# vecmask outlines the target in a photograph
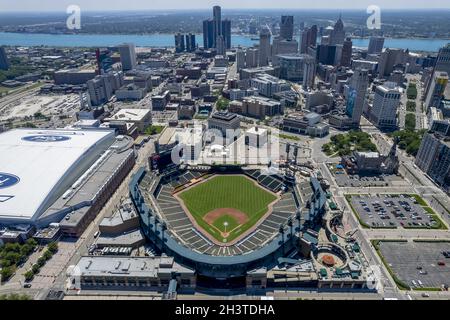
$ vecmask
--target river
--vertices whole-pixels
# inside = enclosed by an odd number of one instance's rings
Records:
[[[95,34],[42,34],[10,33],[0,32],[0,45],[23,46],[42,46],[61,47],[101,47],[114,46],[126,42],[134,43],[137,47],[174,47],[174,36],[170,34],[132,35],[113,35],[109,34],[105,35]],[[394,48],[408,49],[412,51],[429,51],[436,52],[442,47],[450,42],[448,39],[406,39],[408,38],[399,39],[387,38],[385,41],[385,47]],[[241,35],[232,35],[232,46],[239,46],[248,47],[259,42],[247,36]],[[353,39],[353,45],[356,47],[367,47],[369,39]],[[201,34],[196,36],[197,43],[201,46],[203,39]]]

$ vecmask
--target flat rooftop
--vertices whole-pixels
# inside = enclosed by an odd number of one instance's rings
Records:
[[[107,145],[109,141],[113,142],[114,132],[106,130],[64,130],[17,129],[4,132],[0,136],[0,219],[23,220],[34,220],[47,209],[58,194],[65,191],[61,189],[67,181],[76,179],[77,169],[86,161],[85,156],[98,148],[101,154],[101,144]]]
[[[117,112],[117,113],[110,117],[104,120],[107,121],[113,121],[117,120],[122,121],[130,121],[134,122],[136,121],[140,121],[146,117],[152,111],[149,109],[122,109]]]
[[[90,207],[82,204],[90,204],[97,195],[99,191],[106,185],[113,175],[121,165],[134,151],[132,150],[128,150],[124,152],[118,153],[108,150],[109,154],[106,155],[105,162],[98,167],[84,182],[80,188],[75,190],[73,194],[66,198],[64,193],[44,214],[46,216],[65,211],[71,211],[71,208],[81,208],[71,212],[67,219],[63,219],[60,223],[61,227],[76,227],[80,221],[84,216]]]
[[[100,256],[90,256],[86,257],[82,257],[77,265],[80,269],[82,276],[103,276],[126,277],[145,277],[156,278],[163,274],[168,275],[174,272],[194,275],[194,271],[180,265],[175,262],[173,257],[122,257]]]

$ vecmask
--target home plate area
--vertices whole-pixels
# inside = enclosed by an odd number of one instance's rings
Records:
[[[223,242],[227,242],[227,238],[228,238],[231,232],[235,231],[243,225],[249,221],[247,214],[239,210],[232,208],[220,208],[209,212],[202,218],[205,222],[219,231],[223,239]]]

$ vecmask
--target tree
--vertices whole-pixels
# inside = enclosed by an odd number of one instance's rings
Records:
[[[48,250],[44,252],[43,257],[46,261],[50,260],[53,254],[49,251]]]
[[[7,280],[12,276],[14,272],[14,268],[11,266],[6,266],[8,267],[3,267],[1,271],[0,272],[1,277],[2,281],[6,281]]]
[[[54,254],[55,253],[58,251],[58,244],[55,242],[51,242],[50,244],[49,242],[48,249],[49,251]]]
[[[24,276],[26,281],[31,281],[34,277],[34,272],[31,270],[27,270],[29,271],[25,272]]]
[[[35,246],[36,247],[38,243],[37,242],[35,239],[31,238],[30,238],[26,241],[26,245],[27,244],[33,247],[33,250]]]
[[[40,266],[36,263],[37,264],[33,264],[32,268],[32,272],[35,274],[37,274],[39,272],[40,268]]]

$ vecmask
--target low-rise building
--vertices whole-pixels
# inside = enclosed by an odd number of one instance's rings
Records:
[[[314,113],[309,113],[305,115],[300,113],[295,114],[291,114],[287,116],[283,119],[283,130],[285,131],[314,136],[322,137],[326,136],[329,132],[329,127],[327,124],[321,123],[321,115]]]
[[[112,116],[103,120],[106,122],[119,121],[127,123],[131,123],[135,124],[140,132],[144,132],[147,127],[151,124],[152,118],[150,109],[122,109]]]
[[[232,137],[228,137],[233,140],[239,136],[240,120],[236,114],[228,112],[215,112],[208,120],[208,129],[213,130],[218,130],[222,135],[222,137],[227,137],[227,132],[232,133]]]
[[[273,116],[283,114],[284,109],[279,102],[268,98],[256,96],[250,96],[252,97],[247,97],[243,99],[242,108],[242,114],[247,116],[256,118],[263,119],[268,116]]]
[[[160,111],[164,110],[167,105],[170,101],[171,97],[170,96],[170,92],[171,91],[167,90],[165,92],[160,95],[156,95],[152,97],[152,110],[156,111]]]
[[[170,280],[175,280],[178,286],[179,290],[192,291],[196,286],[196,278],[195,271],[187,268],[179,264],[171,257],[139,257],[85,256],[80,259],[71,277],[75,278],[79,277],[81,288],[76,288],[72,287],[72,289],[93,289],[130,286],[145,288],[150,288],[154,291],[166,292],[169,288]],[[77,285],[76,280],[73,285]]]
[[[268,133],[267,129],[255,127],[251,127],[253,128],[248,129],[245,134],[245,144],[251,146],[258,148],[265,145],[268,141]]]
[[[146,94],[146,89],[138,87],[137,85],[133,84],[129,84],[122,87],[115,92],[115,93],[117,100],[121,101],[126,100],[140,100],[144,98]]]

